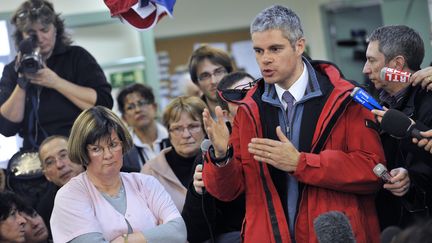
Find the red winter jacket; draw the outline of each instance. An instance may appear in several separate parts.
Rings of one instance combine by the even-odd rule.
[[[321,90],[328,90],[329,92],[321,112],[317,111],[319,115],[315,127],[310,128],[313,132],[311,151],[302,151],[297,168],[293,175],[303,185],[296,218],[295,233],[297,243],[318,242],[313,227],[313,220],[322,213],[334,210],[344,212],[350,220],[357,242],[379,242],[380,231],[377,219],[374,201],[374,194],[381,186],[379,180],[373,173],[372,169],[378,163],[384,163],[384,156],[378,133],[364,124],[367,119],[373,121],[373,116],[369,111],[351,100],[350,93],[354,86],[342,78],[337,68],[329,64],[321,64],[316,67],[325,74],[318,78]],[[259,104],[264,87],[262,79],[246,96],[236,116],[230,141],[234,150],[234,156],[226,166],[220,168],[212,163],[205,163],[203,177],[208,192],[221,200],[228,201],[232,200],[245,191],[246,197],[246,214],[243,227],[244,242],[262,243],[279,242],[291,242],[288,226],[283,204],[269,170],[270,165],[254,160],[248,149],[248,144],[253,137],[263,137],[263,125],[260,117]],[[324,89],[324,85],[332,89]]]

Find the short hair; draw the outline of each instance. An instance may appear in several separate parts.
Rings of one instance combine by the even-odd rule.
[[[228,74],[221,79],[217,87],[218,90],[223,90],[227,89],[232,86],[239,81],[247,77],[253,80],[255,78],[248,73],[243,71],[237,71],[229,74]]]
[[[67,142],[68,141],[68,137],[61,135],[53,135],[48,137],[43,140],[39,147],[38,153],[40,161],[41,161],[43,165],[44,163],[44,162],[41,157],[40,155],[41,149],[42,147],[51,141],[57,139],[61,139]]]
[[[14,193],[10,191],[2,191],[4,192],[0,192],[0,222],[1,222],[7,219],[12,210],[15,209],[19,210],[18,207],[19,205],[18,200],[19,200],[17,195]]]
[[[198,66],[203,60],[208,59],[211,63],[220,65],[226,69],[227,73],[234,71],[234,66],[232,60],[228,54],[220,49],[214,48],[208,45],[203,45],[194,51],[191,56],[189,60],[189,73],[192,81],[196,84],[198,83],[198,76],[197,72]]]
[[[153,104],[155,103],[155,98],[151,87],[138,83],[134,83],[123,88],[119,93],[117,97],[118,108],[121,113],[124,114],[125,112],[124,108],[126,96],[132,93],[137,93],[148,101]]]
[[[221,79],[217,87],[218,90],[221,91],[228,89],[236,83],[246,77],[251,78],[253,81],[254,79],[255,78],[248,73],[241,71],[237,71],[229,74],[228,74]],[[220,105],[222,109],[227,110],[228,110],[228,105],[226,101],[224,101],[218,92],[217,95],[218,104]]]
[[[385,62],[387,63],[396,56],[401,55],[405,58],[408,68],[414,71],[419,70],[425,54],[424,43],[419,34],[413,29],[407,26],[403,25],[390,25],[388,26],[383,26],[376,29],[372,32],[368,39],[369,42],[378,41],[379,47],[379,51],[383,54],[385,58]]]
[[[66,34],[64,24],[64,20],[60,18],[60,14],[57,14],[55,11],[52,3],[48,1],[44,0],[27,0],[19,6],[12,16],[11,23],[16,27],[15,31],[13,35],[16,47],[18,47],[20,42],[23,40],[23,33],[30,30],[33,23],[39,22],[43,25],[46,26],[50,24],[54,25],[56,29],[56,41],[59,41],[66,45],[70,45],[72,42],[71,38]]]
[[[126,127],[119,117],[114,112],[107,108],[102,106],[96,106],[85,110],[77,117],[72,127],[68,145],[69,158],[75,162],[80,163],[84,166],[87,166],[90,160],[88,154],[87,145],[96,143],[99,139],[110,138],[111,131],[115,131],[122,143],[122,151],[124,155],[133,145],[132,139]]]
[[[250,26],[250,33],[251,35],[256,32],[263,32],[269,30],[275,30],[273,29],[281,30],[283,34],[289,41],[292,47],[295,48],[295,44],[297,40],[304,37],[304,35],[300,19],[296,13],[292,10],[283,6],[279,5],[273,5],[261,11],[255,18],[252,22]]]
[[[189,114],[191,118],[197,121],[203,122],[203,118],[202,114],[205,108],[207,107],[203,100],[198,97],[194,96],[181,96],[172,100],[165,109],[163,113],[162,120],[164,126],[168,129],[170,129],[170,124],[174,122],[179,121],[182,113],[185,112]],[[203,129],[204,131],[204,124]]]

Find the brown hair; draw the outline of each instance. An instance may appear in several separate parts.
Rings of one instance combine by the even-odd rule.
[[[196,84],[198,83],[198,79],[197,70],[198,66],[203,60],[207,59],[214,64],[218,64],[222,66],[226,69],[227,73],[233,72],[234,67],[233,63],[229,55],[225,52],[221,50],[207,45],[203,45],[194,51],[191,56],[189,60],[189,70],[190,76],[192,81]]]
[[[72,161],[78,162],[85,166],[87,166],[90,160],[88,154],[87,145],[96,143],[99,140],[107,137],[109,138],[112,131],[115,131],[122,143],[122,151],[124,155],[133,145],[132,139],[126,127],[119,117],[114,112],[107,108],[102,106],[97,106],[90,108],[83,111],[74,122],[69,139],[68,145],[69,157]]]
[[[60,18],[60,14],[57,14],[55,11],[52,3],[45,0],[27,0],[19,6],[17,10],[14,13],[11,19],[11,23],[16,27],[15,31],[13,35],[15,41],[15,45],[18,47],[20,42],[23,40],[23,33],[29,31],[33,23],[39,22],[43,25],[46,26],[52,23],[56,29],[56,41],[59,41],[66,45],[70,45],[72,41],[69,36],[65,33],[64,20]]]
[[[170,124],[179,120],[183,112],[190,114],[191,118],[202,123],[203,123],[203,118],[202,114],[204,110],[207,106],[199,97],[191,96],[183,96],[175,98],[171,101],[165,109],[162,117],[163,125],[168,129],[170,129]],[[205,132],[204,126],[203,129]]]

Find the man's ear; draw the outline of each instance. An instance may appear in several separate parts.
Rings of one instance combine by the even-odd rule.
[[[298,55],[302,55],[304,53],[306,45],[306,42],[305,38],[301,37],[303,38],[300,38],[300,39],[296,41],[295,46],[296,49],[295,50]]]
[[[399,56],[394,57],[392,61],[394,65],[396,70],[403,70],[406,66],[406,62],[405,58],[401,55],[397,55]]]

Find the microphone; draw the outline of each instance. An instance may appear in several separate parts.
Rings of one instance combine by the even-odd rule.
[[[391,243],[396,236],[401,232],[401,229],[399,227],[395,226],[390,226],[386,228],[381,232],[380,239],[380,243]]]
[[[212,144],[210,140],[208,139],[204,139],[201,144],[200,147],[202,154],[203,161],[202,159],[203,162],[205,158],[205,155],[209,149]]]
[[[376,109],[383,110],[383,107],[369,94],[364,90],[359,87],[355,87],[351,93],[350,95],[352,96],[355,101],[362,105],[366,108],[370,110]]]
[[[199,162],[198,164],[199,164],[203,165],[205,160],[205,156],[207,152],[212,144],[210,140],[208,139],[204,139],[201,144],[200,147],[202,154],[202,158]],[[204,194],[206,190],[205,187],[202,187],[202,193]]]
[[[346,215],[341,212],[337,211],[330,211],[320,215],[314,219],[314,229],[319,243],[356,243],[355,239],[350,222]]]
[[[405,83],[410,82],[410,78],[412,74],[410,72],[402,71],[387,67],[383,67],[381,70],[380,75],[380,79],[384,81],[394,82],[398,82]]]
[[[394,137],[399,138],[413,137],[419,139],[419,140],[424,138],[420,133],[420,131],[425,131],[430,129],[422,125],[421,127],[415,123],[412,122],[405,114],[400,111],[394,109],[390,109],[383,115],[381,123],[381,127],[384,131],[388,133]]]
[[[388,181],[389,183],[392,177],[385,166],[383,164],[379,163],[373,168],[373,171],[377,177],[379,177],[384,181],[387,183]]]

